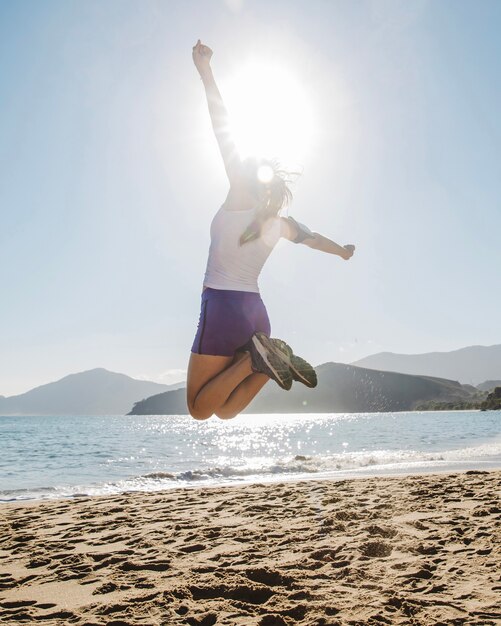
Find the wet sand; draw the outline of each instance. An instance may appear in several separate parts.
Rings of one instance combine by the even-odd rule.
[[[174,625],[280,626],[289,625],[319,626],[404,624],[429,626],[501,624],[501,544],[500,471],[476,472],[287,483],[141,493],[30,503],[11,503],[0,506],[0,624],[75,624],[79,626]]]

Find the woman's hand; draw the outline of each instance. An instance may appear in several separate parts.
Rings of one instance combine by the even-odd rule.
[[[347,251],[341,255],[344,260],[349,260],[353,255],[355,250],[355,246],[351,244],[347,244],[342,247]]]
[[[209,47],[203,44],[199,39],[193,48],[192,55],[194,63],[201,77],[203,77],[210,69],[210,60],[212,56],[213,52]]]

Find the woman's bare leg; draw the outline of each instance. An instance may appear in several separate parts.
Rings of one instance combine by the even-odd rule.
[[[246,407],[262,388],[270,379],[266,374],[257,373],[253,373],[242,381],[234,390],[223,405],[216,411],[216,415],[222,419],[230,419],[236,416]]]
[[[245,353],[236,357],[212,356],[191,353],[188,369],[187,401],[190,414],[197,419],[206,419],[212,415],[224,404],[235,389],[247,378],[252,374],[250,355]]]

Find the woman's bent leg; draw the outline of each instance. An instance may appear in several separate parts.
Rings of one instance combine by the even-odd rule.
[[[252,374],[250,357],[247,353],[234,362],[234,357],[204,355],[192,353],[189,361],[187,381],[187,401],[190,414],[197,419],[206,419],[215,413],[227,400],[232,393],[240,384],[244,380]]]
[[[262,388],[270,379],[266,374],[254,373],[242,381],[234,390],[223,405],[216,411],[216,415],[222,419],[231,419],[240,413],[252,400]]]

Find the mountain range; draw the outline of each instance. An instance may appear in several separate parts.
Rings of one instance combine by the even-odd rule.
[[[448,352],[436,352],[410,355],[385,352],[375,354],[356,361],[352,365],[381,370],[420,375],[441,377],[459,381],[464,384],[478,385],[484,381],[501,379],[501,345],[493,345],[491,346],[472,346]]]
[[[294,384],[292,389],[285,393],[275,384],[268,383],[243,413],[278,413],[345,412],[368,412],[413,410],[418,406],[430,401],[460,403],[469,401],[480,394],[477,389],[446,379],[379,371],[338,363],[326,363],[317,367],[318,385],[315,389],[309,389],[300,384]],[[130,414],[186,414],[187,410],[184,389],[162,393],[136,403]]]
[[[317,367],[319,385],[315,390],[310,390],[298,384],[287,394],[274,385],[268,384],[247,409],[248,412],[381,411],[408,410],[432,403],[462,405],[479,400],[479,391],[485,394],[501,384],[501,344],[489,347],[474,346],[446,353],[440,352],[417,355],[403,355],[391,353],[379,353],[360,360],[353,364],[325,363]],[[122,415],[130,412],[138,414],[186,414],[185,383],[167,385],[136,379],[100,368],[67,375],[58,381],[37,387],[25,393],[8,397],[0,396],[0,415]],[[470,382],[476,383],[477,388],[470,386]]]
[[[134,402],[152,395],[177,388],[180,384],[168,385],[134,379],[124,374],[112,372],[102,368],[94,369],[69,375],[57,381],[42,385],[22,394],[8,397],[0,396],[0,415],[123,415],[129,411]]]

